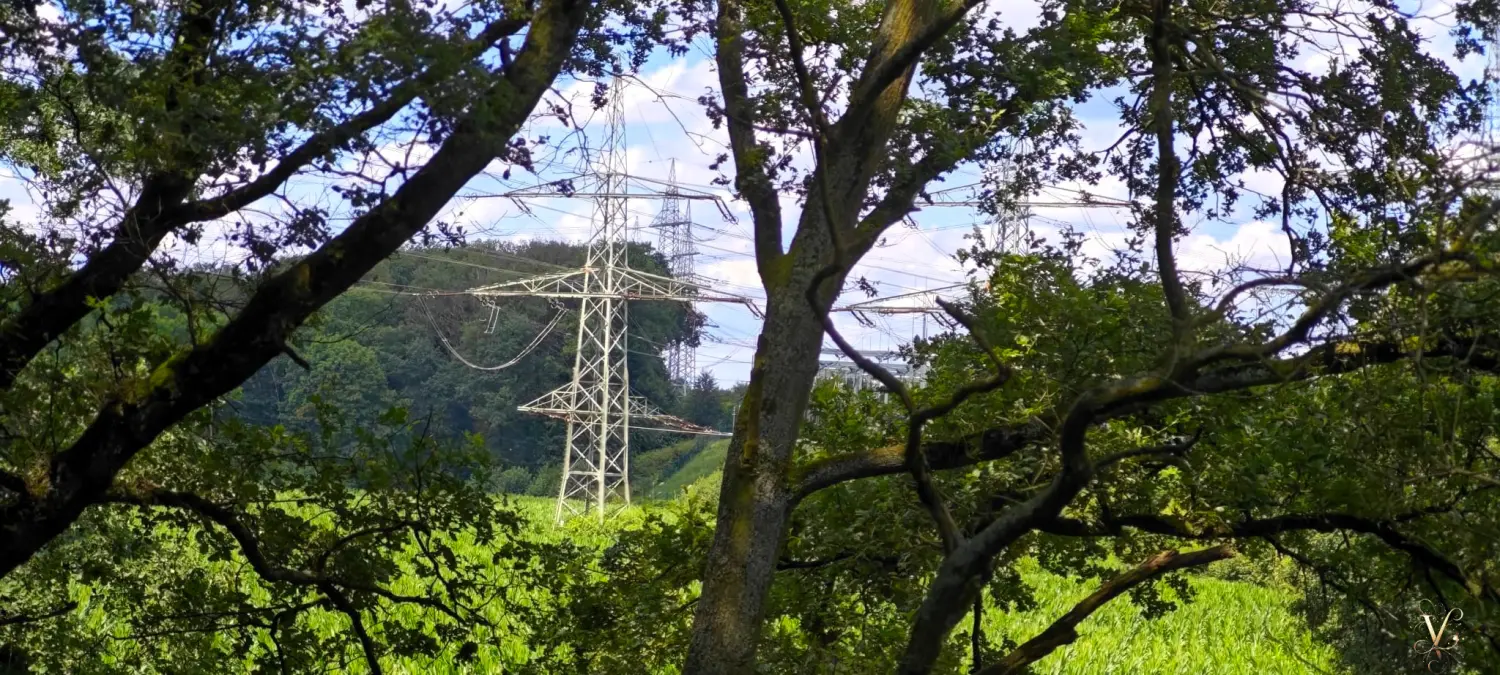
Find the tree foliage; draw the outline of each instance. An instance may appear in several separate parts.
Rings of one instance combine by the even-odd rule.
[[[1483,194],[1486,149],[1467,145],[1490,98],[1483,82],[1462,82],[1444,61],[1429,54],[1413,15],[1388,2],[1353,10],[1336,3],[1046,2],[1033,29],[1002,29],[1005,7],[915,0],[855,5],[778,1],[717,4],[722,120],[731,138],[735,188],[755,213],[758,266],[770,307],[728,460],[687,662],[689,673],[750,673],[793,615],[803,649],[914,674],[979,666],[987,639],[959,645],[959,622],[993,601],[1003,608],[1026,600],[1013,572],[1016,559],[1034,555],[1047,567],[1109,578],[1097,561],[1106,554],[1145,566],[1102,584],[1106,598],[1125,588],[1151,612],[1161,608],[1152,584],[1168,559],[1206,563],[1234,552],[1154,555],[1183,545],[1234,543],[1241,554],[1277,553],[1296,560],[1375,617],[1404,593],[1428,593],[1487,618],[1495,609],[1492,432],[1484,393],[1494,332],[1480,317],[1494,266],[1496,205]],[[927,187],[970,160],[988,170],[992,211],[1051,182],[1116,180],[1132,194],[1134,237],[1113,261],[1086,261],[1077,237],[1016,252],[978,246],[962,255],[978,274],[970,303],[943,307],[961,331],[915,347],[911,358],[932,368],[926,384],[910,388],[843,342],[827,312],[856,262],[889,226],[920,207]],[[1278,221],[1293,253],[1284,268],[1189,276],[1177,263],[1177,241],[1193,223],[1240,222],[1247,216]],[[825,334],[887,388],[862,420],[821,409],[812,384],[819,343]],[[1038,636],[1004,636],[1016,645],[982,672],[1012,672],[1076,637],[1075,626],[1097,606],[1085,603]],[[1104,150],[1081,147],[1073,104],[1101,96],[1113,102],[1121,137]],[[853,646],[822,630],[874,605],[889,608],[884,641]],[[1493,3],[1461,3],[1452,32],[1460,57],[1494,34]],[[845,590],[825,597],[775,571],[786,556],[829,561],[820,581]],[[784,246],[778,189],[798,192],[802,209],[790,243]],[[1246,186],[1250,171],[1277,175],[1279,194],[1261,194]],[[882,478],[905,473],[909,492]],[[826,597],[818,611],[793,599]],[[1478,632],[1500,645],[1486,618]],[[810,404],[820,424],[800,424]]]
[[[1393,3],[1136,1],[1047,0],[1032,27],[1012,30],[980,2],[735,0],[667,6],[556,1],[499,4],[111,3],[0,7],[0,158],[38,192],[37,213],[4,213],[0,333],[0,592],[9,651],[52,670],[372,669],[402,657],[544,672],[674,670],[695,674],[776,671],[1016,672],[1084,634],[1083,619],[1122,594],[1151,618],[1192,597],[1178,572],[1231,557],[1296,564],[1309,617],[1365,669],[1407,657],[1410,640],[1378,640],[1417,598],[1465,609],[1471,667],[1489,670],[1500,656],[1495,370],[1500,360],[1493,275],[1500,249],[1485,149],[1466,146],[1490,97],[1427,51],[1411,14]],[[544,358],[504,377],[477,377],[444,358],[438,334],[480,364],[508,358],[558,308],[528,303],[481,336],[462,308],[436,299],[393,320],[380,293],[342,294],[358,281],[450,289],[456,270],[385,260],[416,236],[460,238],[438,215],[462,185],[488,168],[533,170],[553,141],[519,133],[560,73],[587,79],[639,64],[653,44],[680,53],[702,30],[712,33],[721,94],[702,101],[730,138],[724,179],[749,206],[768,314],[715,497],[700,488],[619,533],[574,524],[564,540],[542,536],[486,488],[527,480],[498,474],[497,457],[536,467],[550,438],[510,412],[567,362]],[[909,386],[851,349],[827,314],[862,255],[960,167],[986,171],[984,197],[995,214],[1049,182],[1120,183],[1131,196],[1133,237],[1111,261],[1089,261],[1077,234],[1008,251],[980,242],[960,255],[976,272],[967,302],[943,305],[955,330],[909,348],[927,379]],[[1239,222],[1250,216],[1279,224],[1292,253],[1284,268],[1196,275],[1178,263],[1179,239],[1196,223]],[[1024,563],[1098,582],[1098,590],[1038,634],[994,634],[982,618],[1039,605],[1020,573]],[[883,393],[814,385],[825,334],[885,387]],[[1456,4],[1452,32],[1460,56],[1497,33],[1494,2]],[[1083,148],[1078,104],[1108,100],[1123,136],[1104,150]],[[696,318],[667,308],[633,313],[637,329],[663,344],[692,339]],[[717,390],[700,380],[679,408],[704,423],[725,421]],[[165,246],[226,244],[239,259],[190,269]],[[492,245],[453,254],[470,263],[517,252]],[[802,206],[789,242],[784,236],[783,194]],[[1276,195],[1253,190],[1249,173],[1278,176]],[[649,361],[636,387],[671,388]],[[575,253],[529,249],[525,255],[565,265]],[[662,452],[650,470],[665,470],[694,450]]]
[[[519,133],[560,75],[590,79],[638,67],[651,47],[693,37],[690,31],[666,35],[664,8],[650,3],[543,0],[536,2],[126,2],[7,3],[0,10],[0,163],[28,185],[33,208],[6,211],[0,224],[4,284],[0,288],[0,560],[8,640],[60,670],[218,668],[241,659],[284,670],[339,668],[354,660],[379,673],[381,654],[474,653],[470,631],[490,626],[476,608],[496,602],[492,569],[454,552],[459,533],[485,544],[518,533],[518,516],[482,489],[493,456],[471,438],[437,437],[431,419],[407,416],[378,385],[393,376],[370,347],[349,341],[303,346],[302,324],[416,236],[460,239],[462,232],[436,218],[461,187],[483,171],[535,170],[553,146],[547,138]],[[225,410],[225,397],[282,354],[309,371],[276,399],[274,415],[301,421],[294,429],[249,425]],[[64,620],[88,634],[31,631],[33,619],[64,617],[57,607],[84,606]],[[121,623],[123,634],[97,630],[95,608]],[[330,612],[340,630],[319,631],[305,617]],[[413,623],[385,620],[406,608],[433,612]],[[99,641],[142,640],[119,657]],[[413,546],[420,554],[405,569],[399,562]]]

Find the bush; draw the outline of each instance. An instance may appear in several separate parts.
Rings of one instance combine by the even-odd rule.
[[[537,496],[556,496],[562,476],[560,465],[546,465],[539,468],[525,491],[526,494]]]
[[[533,482],[533,477],[530,471],[523,467],[515,466],[507,469],[497,475],[494,481],[494,491],[509,494],[528,494]]]

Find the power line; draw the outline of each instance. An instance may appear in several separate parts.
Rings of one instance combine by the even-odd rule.
[[[553,331],[565,312],[562,308],[558,308],[551,320],[515,357],[503,363],[493,366],[479,366],[469,361],[452,346],[447,338],[442,332],[426,303],[424,296],[418,295],[418,303],[427,319],[437,335],[442,345],[456,358],[465,365],[476,370],[491,372],[507,369],[517,364],[536,349]],[[498,309],[492,305],[492,320],[489,332],[493,330],[493,319],[498,317]]]

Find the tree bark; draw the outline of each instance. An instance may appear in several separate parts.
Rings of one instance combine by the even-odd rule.
[[[747,391],[738,411],[736,426],[724,467],[715,535],[708,556],[685,673],[706,674],[753,673],[755,648],[768,594],[796,490],[790,479],[792,453],[817,371],[822,339],[822,323],[801,291],[823,265],[820,261],[800,255],[786,284],[768,292],[766,323],[759,339]],[[844,277],[840,274],[829,285],[835,287]]]

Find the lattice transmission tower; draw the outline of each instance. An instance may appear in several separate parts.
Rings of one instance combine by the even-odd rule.
[[[648,226],[659,231],[659,249],[666,258],[670,272],[674,278],[696,282],[694,263],[696,253],[692,229],[691,210],[691,201],[682,199],[676,180],[676,167],[674,159],[671,164],[660,209]],[[683,342],[678,342],[668,347],[666,355],[666,365],[670,380],[685,389],[692,385],[697,373],[695,348]]]
[[[595,203],[595,216],[583,268],[469,289],[466,293],[492,305],[505,297],[541,297],[579,301],[575,363],[570,381],[517,409],[558,419],[566,423],[562,479],[559,487],[556,518],[595,511],[602,521],[611,501],[630,503],[629,464],[631,427],[690,433],[724,435],[665,414],[631,391],[628,363],[628,302],[643,300],[744,303],[759,315],[759,310],[748,299],[716,292],[685,280],[633,270],[628,263],[627,201],[633,198],[716,201],[726,219],[733,219],[723,201],[707,193],[690,195],[651,187],[643,191],[634,188],[647,181],[627,175],[622,80],[616,77],[608,101],[608,126],[595,172],[503,194],[478,196],[510,198],[525,209],[523,199],[552,198],[584,198]]]
[[[1021,199],[1002,207],[992,220],[991,236],[996,247],[1004,252],[1015,252],[1021,249],[1030,230],[1029,221],[1035,209],[1062,208],[1111,209],[1130,209],[1133,205],[1130,201],[1079,193],[1078,198],[1062,199]],[[940,287],[850,303],[834,307],[829,311],[853,314],[863,324],[870,325],[867,315],[927,314],[945,322],[946,314],[935,301],[944,296],[958,297],[965,293],[966,284],[959,283]],[[977,191],[984,186],[978,184],[968,184],[933,192],[923,208],[948,207],[987,207],[991,202],[962,193]],[[1012,163],[1000,167],[1001,183],[1017,180],[1017,167]]]

